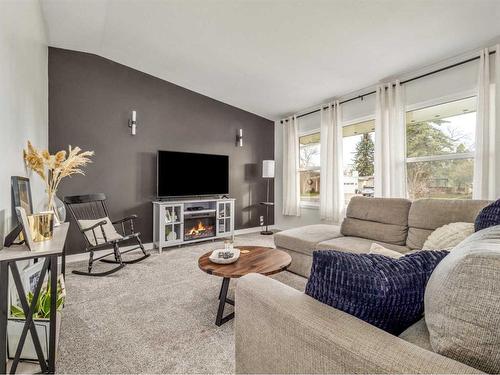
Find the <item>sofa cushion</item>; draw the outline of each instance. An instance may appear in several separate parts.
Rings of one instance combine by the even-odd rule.
[[[277,248],[283,248],[311,255],[317,243],[323,241],[341,236],[339,226],[323,224],[317,224],[315,225],[311,225],[285,230],[274,234],[274,242]]]
[[[469,223],[460,222],[456,223],[451,223],[438,228],[431,233],[426,240],[422,248],[425,250],[450,249],[456,246],[462,241],[469,236],[474,233],[474,223]]]
[[[424,317],[417,322],[408,328],[402,333],[398,336],[402,339],[418,346],[429,351],[433,351],[430,342],[429,333]]]
[[[345,236],[349,236],[360,237],[398,245],[405,245],[406,241],[408,225],[408,215],[411,204],[410,200],[395,198],[377,198],[353,197],[348,206],[346,212],[346,217],[341,226],[341,233]]]
[[[412,249],[422,249],[423,245],[430,234],[436,229],[444,225],[455,222],[464,222],[473,223],[481,209],[490,203],[490,201],[484,200],[435,199],[421,199],[413,202],[409,211],[408,224],[409,228],[406,246]]]
[[[375,241],[368,239],[357,237],[339,237],[334,239],[325,241],[318,243],[315,247],[316,250],[335,250],[345,252],[349,252],[361,254],[362,253],[369,253],[370,249],[372,245]],[[378,241],[375,243],[377,243],[391,250],[397,251],[401,253],[406,253],[410,251],[410,249],[406,247]]]
[[[475,221],[475,232],[495,225],[500,225],[500,199],[499,199],[481,210],[477,217]]]
[[[306,255],[306,254],[282,248],[279,249],[286,252],[292,257],[292,261],[287,270],[288,271],[294,273],[301,276],[305,278],[309,278],[312,264],[312,254]]]
[[[383,246],[378,243],[372,243],[371,248],[370,246],[369,254],[377,254],[387,256],[393,258],[398,259],[403,256],[403,254],[399,252],[392,250],[389,249]]]
[[[355,254],[336,251],[314,251],[313,256],[313,263],[310,276],[306,288],[306,294],[322,302],[352,315],[382,329],[394,334],[399,334],[422,317],[424,306],[424,292],[427,281],[435,267],[448,253],[447,251],[422,251],[406,255],[398,259],[390,258],[382,255],[368,254]]]
[[[430,336],[430,342],[434,351],[488,373],[500,373],[500,230],[500,226],[494,226],[475,233],[467,238],[451,251],[450,255],[443,260],[435,270],[428,283],[425,294],[425,311],[426,321]]]

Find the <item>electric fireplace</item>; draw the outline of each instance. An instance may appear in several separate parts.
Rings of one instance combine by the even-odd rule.
[[[216,233],[216,220],[215,213],[206,213],[200,214],[196,213],[190,214],[185,213],[184,218],[184,241],[186,241],[215,237]]]

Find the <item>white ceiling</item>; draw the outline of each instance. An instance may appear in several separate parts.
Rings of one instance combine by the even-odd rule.
[[[41,0],[51,46],[94,53],[229,104],[272,119],[318,104],[330,98],[369,86],[386,77],[423,66],[479,47],[500,35],[500,0],[208,0]]]

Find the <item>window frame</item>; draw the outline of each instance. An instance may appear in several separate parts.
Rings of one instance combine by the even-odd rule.
[[[342,123],[342,127],[346,127],[359,124],[365,122],[373,121],[375,123],[376,119],[376,115],[374,112],[373,114],[364,116],[347,121],[346,121]],[[375,142],[375,129],[371,132],[367,133],[368,134],[373,133],[373,141]],[[342,136],[342,139],[347,138],[347,137]],[[344,195],[345,197],[345,193],[344,191]],[[366,134],[365,133],[361,133],[364,134]],[[347,202],[346,205],[347,207]]]
[[[473,97],[477,99],[478,93],[474,90],[462,91],[462,92],[433,99],[411,105],[405,105],[405,132],[406,148],[408,143],[407,134],[407,128],[406,117],[407,113],[418,110],[432,107],[449,103],[456,101],[468,99]],[[435,155],[415,157],[407,157],[405,154],[405,166],[407,167],[409,163],[428,162],[441,161],[458,160],[471,159],[475,162],[475,152],[468,152],[464,153],[453,153],[441,155]],[[406,190],[407,195],[409,196],[408,186],[407,185]]]
[[[371,121],[375,121],[375,113],[363,116],[345,121],[342,121],[342,128],[364,122]],[[302,200],[301,198],[299,203],[301,208],[319,209],[319,196],[317,200]],[[298,132],[299,152],[300,154],[300,138],[302,137],[322,132],[321,131],[321,127],[306,131]],[[311,167],[301,168],[300,165],[297,171],[299,173],[305,171],[316,171],[320,173],[321,169],[321,166],[315,167]],[[375,130],[373,132],[375,135]]]
[[[307,131],[299,132],[298,136],[299,152],[299,166],[297,170],[300,180],[300,172],[317,171],[320,175],[321,166],[316,166],[300,168],[300,138],[306,136],[316,134],[320,134],[320,127],[313,129]],[[299,204],[301,208],[312,208],[319,209],[319,194],[318,199],[310,200],[303,200],[301,195]],[[321,148],[320,151],[321,153]]]

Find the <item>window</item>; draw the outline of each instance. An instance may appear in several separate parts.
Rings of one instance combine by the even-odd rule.
[[[374,120],[368,120],[343,127],[343,160],[345,201],[347,205],[352,197],[358,195],[370,197],[374,196]]]
[[[459,198],[468,199],[472,198],[473,165],[476,118],[476,96],[460,100],[407,112],[406,120],[407,136],[407,179],[408,191],[410,199],[427,198]]]
[[[374,195],[374,179],[373,175],[374,165],[374,120],[368,120],[343,127],[343,154],[344,188],[346,205],[353,196],[357,195],[371,197]],[[318,130],[314,130],[304,134],[299,137],[300,167],[299,171],[300,175],[300,191],[301,201],[306,202],[318,202],[320,191],[320,134]]]
[[[300,193],[301,201],[315,202],[319,202],[320,186],[320,133],[317,131],[300,136],[299,141],[300,164],[299,168],[300,178]]]

